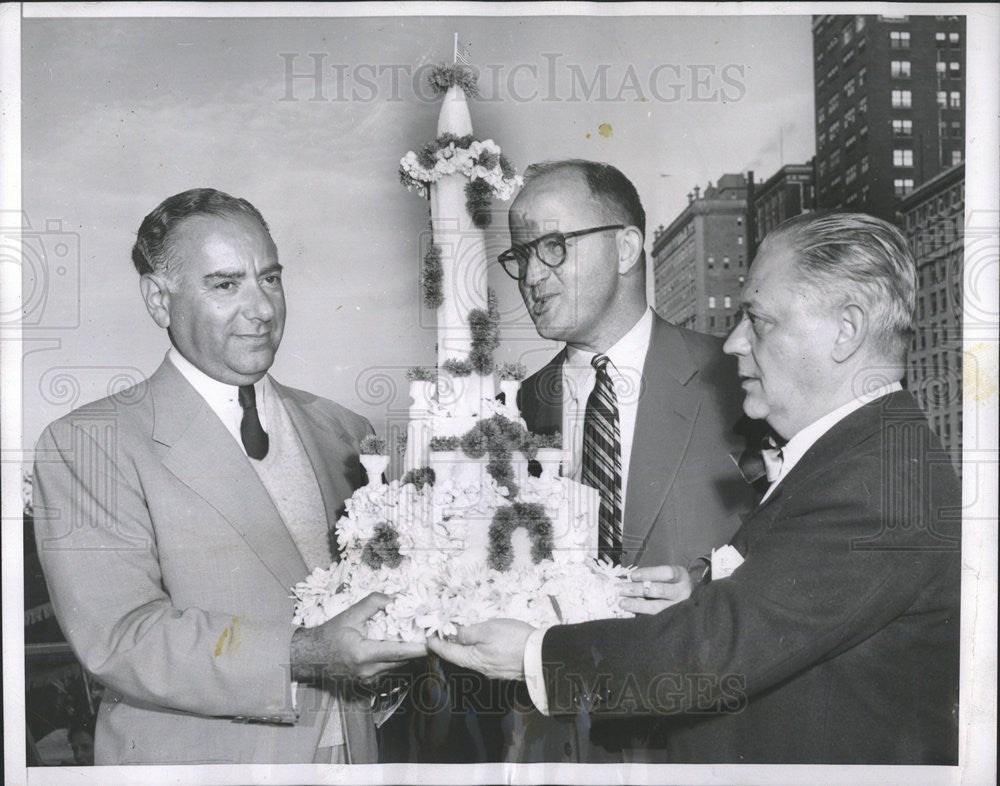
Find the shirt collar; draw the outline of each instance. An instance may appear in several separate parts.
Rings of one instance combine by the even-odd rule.
[[[637,322],[611,347],[603,353],[608,356],[613,366],[621,373],[632,368],[641,373],[650,340],[653,321],[653,311],[648,307]],[[571,367],[591,369],[591,360],[598,354],[567,345],[567,364]]]
[[[184,377],[217,413],[234,404],[238,405],[238,386],[231,385],[212,378],[194,365],[178,351],[175,347],[171,347],[166,356]],[[267,374],[254,384],[259,412],[263,410],[263,403],[267,386]]]
[[[861,407],[877,399],[902,389],[899,381],[880,387],[857,398],[828,413],[802,429],[791,438],[782,449],[782,476],[786,475],[802,456],[826,433],[836,424]]]

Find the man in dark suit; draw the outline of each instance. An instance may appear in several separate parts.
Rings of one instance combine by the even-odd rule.
[[[671,718],[667,739],[672,762],[954,764],[957,760],[961,495],[954,469],[911,395],[901,390],[915,304],[915,265],[903,236],[889,224],[862,214],[805,215],[785,223],[767,237],[751,269],[743,294],[743,318],[726,342],[726,351],[738,357],[748,416],[765,419],[788,442],[774,460],[782,463],[763,500],[713,563],[711,581],[698,585],[690,597],[656,615],[534,630],[516,621],[494,621],[460,631],[457,642],[435,641],[430,646],[440,655],[497,677],[526,677],[533,701],[548,713],[572,713],[582,703],[610,716],[654,713]]]
[[[687,590],[687,570],[702,570],[701,559],[730,538],[757,497],[743,479],[729,454],[742,446],[732,428],[740,418],[741,394],[734,361],[723,354],[721,340],[672,325],[654,314],[646,300],[645,213],[634,185],[615,167],[591,161],[571,160],[532,165],[525,173],[525,184],[508,213],[512,248],[500,256],[504,268],[515,281],[540,336],[567,344],[549,363],[522,383],[519,405],[529,431],[544,434],[560,432],[570,457],[562,472],[602,491],[602,555],[618,563],[640,566],[625,606],[636,613],[655,613]],[[564,740],[549,726],[545,755],[588,761],[636,757],[630,748],[644,748],[643,759],[661,745],[656,727],[647,722],[595,725],[586,739]],[[610,383],[611,415],[600,427],[609,438],[595,450],[593,402],[602,379]],[[613,466],[603,479],[594,457],[605,448]]]
[[[323,625],[308,629],[294,626],[291,586],[336,557],[329,534],[345,500],[364,480],[357,453],[359,440],[372,429],[363,418],[336,403],[279,384],[267,374],[282,336],[285,314],[281,264],[265,221],[251,203],[211,189],[195,189],[168,198],[142,221],[133,254],[147,311],[173,343],[162,365],[147,381],[104,400],[88,404],[50,425],[37,444],[35,476],[37,548],[58,620],[77,656],[107,689],[97,717],[96,764],[374,762],[377,754],[369,699],[355,695],[354,679],[372,677],[400,661],[424,654],[423,646],[371,641],[363,636],[366,620],[389,600],[375,593]]]

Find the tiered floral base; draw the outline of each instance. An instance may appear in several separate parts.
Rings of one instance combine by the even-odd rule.
[[[489,475],[487,457],[471,458],[458,451],[431,453],[434,483],[381,483],[378,473],[369,473],[374,480],[354,493],[336,527],[341,559],[327,570],[319,569],[293,589],[297,600],[295,622],[311,627],[326,621],[374,590],[393,595],[393,601],[368,624],[370,638],[415,641],[434,634],[452,635],[457,627],[496,617],[516,618],[538,626],[630,615],[620,609],[618,586],[627,579],[629,570],[596,561],[596,490],[557,475],[561,450],[539,450],[536,456],[544,470],[539,478],[528,475],[527,458],[517,453],[511,461],[518,491],[515,499]]]

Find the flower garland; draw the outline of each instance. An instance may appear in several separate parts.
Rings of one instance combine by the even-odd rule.
[[[474,98],[480,96],[474,71],[469,67],[460,63],[455,63],[450,65],[442,64],[437,66],[430,72],[428,81],[433,91],[438,94],[445,94],[450,87],[457,85],[461,87],[467,96]]]
[[[512,534],[518,527],[524,527],[528,532],[531,542],[531,557],[534,564],[538,564],[543,560],[552,558],[553,546],[552,523],[542,504],[515,502],[511,505],[496,509],[489,531],[489,547],[487,564],[492,569],[502,572],[509,570],[513,561],[513,553],[511,539]]]
[[[453,377],[466,377],[471,375],[474,369],[472,361],[468,359],[447,358],[442,364],[442,368]]]
[[[491,139],[479,141],[471,135],[458,136],[448,132],[423,146],[419,152],[409,151],[400,160],[399,177],[403,186],[428,198],[430,185],[451,174],[462,174],[470,180],[466,187],[466,207],[476,227],[483,229],[490,225],[491,215],[488,209],[494,197],[505,201],[511,198],[515,188],[522,184],[523,180],[511,163]]]
[[[420,381],[437,383],[437,367],[429,366],[416,366],[408,369],[405,374],[407,381]]]
[[[459,450],[462,440],[458,437],[445,437],[437,436],[431,438],[429,445],[430,452],[453,452]]]
[[[496,365],[496,374],[499,381],[520,381],[524,379],[527,374],[526,368],[524,364],[516,362],[506,362]]]
[[[444,298],[442,289],[443,271],[441,259],[441,248],[437,245],[431,243],[423,259],[423,263],[420,273],[420,283],[423,293],[423,302],[427,308],[433,310],[438,308],[442,305]]]
[[[436,478],[435,472],[431,466],[423,466],[407,471],[400,480],[400,485],[405,485],[411,482],[419,491],[426,485],[433,485]]]
[[[395,528],[386,522],[381,522],[375,525],[374,535],[364,546],[361,556],[361,562],[373,570],[379,570],[383,564],[390,568],[398,568],[403,558],[401,554],[398,533]]]
[[[496,295],[492,289],[487,289],[487,309],[472,309],[468,316],[471,338],[471,348],[469,356],[469,362],[474,370],[482,377],[493,372],[494,366],[493,353],[500,345],[499,314]]]

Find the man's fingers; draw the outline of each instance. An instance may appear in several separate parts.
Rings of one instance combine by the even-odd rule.
[[[650,600],[638,598],[626,598],[621,601],[621,608],[626,611],[637,614],[656,614],[674,604],[674,601],[664,600]]]
[[[407,642],[366,640],[362,643],[364,647],[363,656],[366,661],[393,662],[399,662],[424,657],[427,653],[427,645],[423,642]]]
[[[391,600],[390,596],[377,592],[372,592],[360,601],[347,609],[339,615],[344,623],[358,628],[378,612],[386,607]]]
[[[658,582],[672,583],[680,581],[687,572],[682,566],[662,565],[658,566],[640,568],[632,572],[630,577],[633,582],[643,582],[647,581]]]
[[[466,646],[450,641],[435,637],[433,637],[427,640],[427,648],[432,652],[447,661],[464,668],[474,668],[473,659],[471,656],[471,652]]]

